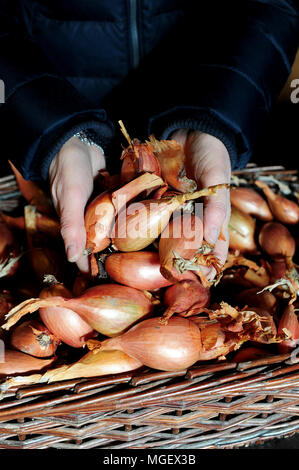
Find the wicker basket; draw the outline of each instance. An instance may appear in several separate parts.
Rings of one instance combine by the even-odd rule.
[[[175,373],[153,371],[145,367],[134,372],[91,379],[70,380],[53,384],[24,387],[8,390],[0,403],[0,449],[43,449],[47,448],[68,449],[186,449],[233,448],[262,442],[278,437],[285,437],[299,431],[299,360],[294,353],[267,357],[245,363],[223,361],[197,364],[189,369]],[[251,164],[246,170],[234,174],[238,179],[245,173],[249,174],[280,175],[280,179],[296,180],[294,171],[287,171],[280,167],[258,168]],[[13,188],[11,198],[6,194],[7,200],[17,197],[13,177],[0,180],[0,184],[9,181]]]

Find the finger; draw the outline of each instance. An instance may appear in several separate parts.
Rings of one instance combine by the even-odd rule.
[[[84,255],[80,257],[76,263],[80,271],[84,273],[88,273],[90,272],[89,263],[88,255]]]
[[[86,242],[86,232],[84,222],[84,211],[86,203],[86,195],[80,191],[80,188],[73,187],[65,187],[63,193],[60,197],[58,211],[59,209],[61,228],[61,234],[64,241],[68,261],[73,262],[77,262],[82,257]]]
[[[216,243],[213,250],[213,255],[216,257],[222,267],[225,264],[229,247],[229,234],[228,227],[230,216],[230,208],[229,193],[228,195],[228,210],[226,211],[226,215],[225,219],[221,228],[221,237],[217,239]],[[201,270],[208,280],[213,280],[216,274],[216,270],[212,267],[208,268],[207,266],[201,266]]]

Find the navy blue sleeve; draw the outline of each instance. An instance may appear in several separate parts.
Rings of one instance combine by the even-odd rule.
[[[115,107],[109,115],[118,110],[121,102],[122,110],[129,110],[128,116],[122,115],[128,124],[128,129],[137,129],[136,125],[146,115],[144,122],[148,134],[152,133],[158,138],[165,137],[178,127],[185,127],[201,130],[221,139],[229,151],[233,170],[244,167],[252,155],[255,144],[262,131],[274,102],[286,82],[298,47],[299,31],[298,1],[290,0],[229,0],[220,2],[207,1],[203,2],[193,1],[186,2],[186,13],[184,18],[142,63],[119,92],[115,101]]]
[[[14,153],[9,157],[22,173],[26,179],[39,180],[48,178],[48,169],[52,159],[63,144],[74,134],[80,130],[91,130],[97,137],[97,141],[105,151],[114,134],[114,127],[108,120],[104,110],[95,108],[73,88],[71,84],[57,74],[35,44],[27,37],[9,15],[0,10],[0,78],[5,84],[5,103],[0,105],[0,135],[2,140],[11,143],[10,147]]]
[[[168,65],[176,59],[178,70],[166,84],[162,79],[162,91],[169,107],[158,110],[151,118],[149,124],[149,133],[162,134],[191,122],[191,127],[210,133],[219,138],[226,144],[231,156],[233,169],[245,167],[252,154],[256,140],[262,130],[274,101],[286,82],[298,47],[299,31],[299,18],[298,3],[290,0],[244,0],[238,3],[230,1],[224,2],[221,7],[214,4],[209,7],[202,7],[188,17],[188,28],[184,30],[185,37],[181,37],[178,56],[171,52],[166,61]]]

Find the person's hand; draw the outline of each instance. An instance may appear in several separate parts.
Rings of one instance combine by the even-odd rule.
[[[208,134],[197,131],[188,131],[184,128],[172,133],[171,138],[177,141],[184,147],[186,156],[186,166],[187,176],[195,180],[199,189],[210,186],[223,183],[230,183],[231,175],[231,166],[228,152],[224,144],[218,139]],[[229,190],[225,189],[221,189],[214,195],[205,199],[203,217],[204,240],[213,245],[215,245],[213,253],[220,261],[222,266],[225,262],[227,257],[229,241],[228,226],[230,215],[230,199]],[[203,270],[209,279],[213,278],[216,272],[214,268],[208,270]],[[223,236],[218,239],[221,232]]]
[[[49,174],[52,199],[56,210],[60,218],[61,230],[61,234],[64,241],[68,261],[72,262],[76,262],[80,270],[87,273],[89,269],[88,262],[88,257],[83,255],[86,242],[86,234],[84,222],[84,214],[85,206],[93,190],[93,181],[99,170],[105,168],[105,158],[100,149],[94,146],[89,146],[82,142],[76,137],[71,137],[62,147],[51,163],[49,170]]]

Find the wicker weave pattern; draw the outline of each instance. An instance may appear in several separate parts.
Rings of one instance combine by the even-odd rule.
[[[290,434],[299,430],[299,364],[290,364],[289,355],[281,355],[240,364],[225,362],[213,365],[194,367],[187,371],[172,374],[152,371],[144,369],[134,373],[89,380],[69,381],[61,383],[10,390],[0,404],[0,448],[84,448],[162,448],[166,449],[193,448],[226,448],[239,446]]]
[[[46,448],[69,449],[101,448],[106,449],[139,449],[233,448],[290,435],[299,431],[299,365],[288,354],[269,357],[241,364],[225,361],[212,364],[201,364],[177,373],[159,372],[143,368],[136,372],[91,379],[71,380],[57,383],[10,389],[0,401],[0,448],[11,449],[42,449]],[[18,205],[19,196],[13,176],[0,178],[0,200],[8,211]],[[281,180],[293,181],[298,190],[296,171],[287,171],[282,167],[257,168],[251,163],[247,169],[234,174],[240,176],[246,173],[254,179],[257,173],[280,175]]]

